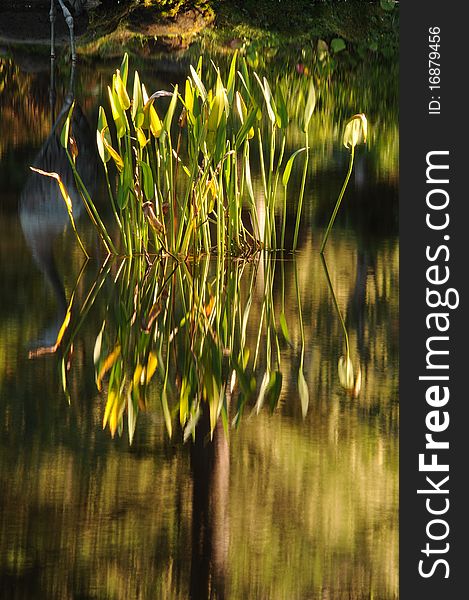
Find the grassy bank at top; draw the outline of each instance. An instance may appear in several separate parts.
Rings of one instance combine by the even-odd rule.
[[[118,3],[114,0],[107,0],[91,12],[88,32],[82,40],[82,52],[109,55],[122,53],[122,44],[133,52],[143,54],[158,51],[184,51],[196,40],[210,44],[213,50],[228,51],[242,47],[269,53],[269,49],[290,51],[315,42],[319,39],[325,40],[337,53],[346,50],[363,55],[369,53],[388,59],[398,58],[398,5],[392,0],[381,0],[377,2],[354,0],[348,2],[299,0],[135,0]]]

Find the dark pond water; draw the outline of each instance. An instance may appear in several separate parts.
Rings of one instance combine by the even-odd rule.
[[[0,59],[0,597],[12,599],[71,599],[228,598],[232,599],[391,600],[398,597],[398,260],[397,213],[398,151],[397,70],[371,61],[330,72],[320,80],[320,99],[311,124],[312,158],[307,180],[305,215],[296,259],[260,259],[248,266],[239,283],[244,295],[252,282],[252,300],[245,341],[254,356],[265,297],[265,279],[274,267],[273,297],[278,314],[283,304],[292,344],[279,343],[283,384],[279,402],[272,413],[267,405],[256,411],[255,396],[228,437],[219,424],[211,441],[202,435],[184,444],[178,429],[168,438],[157,388],[149,390],[146,411],[140,413],[131,446],[126,431],[113,439],[102,425],[106,397],[96,389],[93,350],[103,319],[112,320],[112,307],[119,302],[119,286],[113,283],[120,264],[113,264],[76,337],[68,377],[69,400],[63,392],[58,353],[31,357],[31,350],[53,344],[74,289],[77,307],[83,306],[100,270],[98,249],[75,285],[84,260],[65,219],[53,209],[20,213],[21,198],[29,197],[28,206],[46,202],[51,188],[31,187],[29,168],[50,133],[51,121],[48,62],[26,54]],[[329,278],[347,328],[353,369],[352,386],[344,384],[338,361],[344,354],[344,334],[318,250],[322,234],[346,173],[348,154],[340,142],[344,123],[355,112],[367,113],[371,134],[368,148],[359,150],[353,177],[326,251]],[[75,96],[92,131],[112,73],[119,63],[90,58],[77,66]],[[185,78],[187,62],[140,62],[137,66],[149,89],[160,89]],[[309,392],[309,408],[304,418],[297,385],[302,344],[299,303],[304,330],[304,371]],[[295,92],[287,102],[292,113],[303,76],[278,64],[269,75],[274,80],[285,77]],[[56,113],[67,92],[70,69],[62,62],[56,72]],[[294,118],[287,137],[288,155],[303,142]],[[262,350],[253,373],[259,388],[268,360]],[[95,246],[84,214],[78,224],[89,248]],[[297,189],[301,180],[300,162],[292,174]],[[295,193],[291,193],[289,230],[292,226]],[[103,187],[98,175],[96,197],[99,205]]]

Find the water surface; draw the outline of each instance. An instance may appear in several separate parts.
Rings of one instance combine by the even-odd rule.
[[[48,223],[47,236],[33,236],[20,222],[19,207],[32,163],[51,130],[49,65],[26,55],[0,59],[0,422],[0,597],[15,599],[245,598],[262,599],[397,599],[398,592],[398,276],[397,199],[397,111],[395,70],[372,63],[333,73],[324,88],[312,124],[312,164],[308,175],[305,214],[297,256],[275,263],[275,304],[280,311],[282,267],[285,286],[285,310],[292,343],[281,345],[283,388],[277,409],[247,407],[237,429],[230,429],[228,440],[219,426],[211,443],[201,434],[195,444],[183,443],[180,430],[169,440],[159,400],[150,394],[147,410],[140,413],[132,446],[125,435],[113,439],[101,428],[105,399],[96,389],[92,350],[110,299],[115,298],[111,280],[103,287],[76,340],[69,377],[70,405],[62,390],[58,357],[54,354],[28,359],[31,350],[54,340],[84,259],[57,207]],[[340,139],[344,120],[361,110],[368,115],[372,133],[369,148],[358,155],[354,177],[327,248],[327,264],[336,299],[346,322],[354,365],[360,364],[362,381],[359,393],[350,393],[339,384],[338,361],[344,353],[344,336],[318,252],[322,232],[344,178],[348,157]],[[89,59],[77,68],[76,97],[93,132],[98,109],[117,63]],[[140,74],[153,90],[182,80],[188,66],[182,62],[161,64],[139,63]],[[301,343],[296,280],[298,284],[305,335],[304,369],[310,396],[308,415],[302,416],[297,382]],[[249,345],[255,345],[263,298],[265,264],[260,263],[247,335]],[[101,265],[98,246],[77,287],[77,300],[83,302]],[[67,93],[70,71],[66,63],[57,68],[55,114]],[[287,142],[291,151],[300,144],[300,127],[292,123]],[[94,242],[84,214],[79,225],[89,247]],[[255,377],[261,380],[266,358],[261,356]],[[104,206],[102,183],[98,178],[96,197]],[[299,188],[301,165],[292,174]],[[272,70],[272,79],[286,75]],[[292,73],[292,85],[301,76]]]

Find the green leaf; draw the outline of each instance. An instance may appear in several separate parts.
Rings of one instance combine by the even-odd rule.
[[[309,393],[308,388],[303,372],[302,367],[300,367],[298,375],[298,384],[302,413],[304,419],[308,411],[309,401]]]
[[[230,69],[227,82],[227,94],[229,105],[231,106],[233,101],[235,85],[236,69],[237,58],[238,54],[238,50],[236,50],[234,54],[231,62]]]
[[[173,90],[172,97],[169,107],[164,120],[164,128],[169,134],[170,132],[171,126],[178,98],[178,85],[176,85]]]
[[[122,81],[121,75],[119,70],[117,70],[114,80],[114,88],[120,105],[125,112],[130,106],[130,99],[127,92],[126,87],[123,80]]]
[[[281,88],[278,86],[276,90],[276,101],[278,117],[278,125],[281,129],[285,129],[288,125],[289,120],[287,108]]]
[[[137,71],[135,71],[134,80],[133,94],[132,107],[132,118],[136,127],[137,128],[141,128],[143,124],[144,120],[143,103],[143,99],[141,85],[139,75]]]
[[[335,38],[331,40],[330,46],[332,51],[337,54],[338,53],[344,50],[346,47],[345,41],[341,38]]]
[[[253,126],[256,120],[256,115],[257,111],[256,108],[253,108],[248,115],[244,122],[242,126],[239,130],[236,136],[235,145],[235,149],[238,150],[242,145],[247,138],[249,139],[254,135]]]
[[[269,118],[272,123],[276,123],[276,117],[273,105],[273,101],[271,91],[265,76],[262,83],[256,72],[254,72],[254,76],[258,82],[265,100],[268,114]]]
[[[124,168],[124,162],[120,155],[114,149],[107,141],[105,135],[105,130],[101,135],[101,139],[107,152],[108,152],[113,159],[119,172],[122,172]]]
[[[142,161],[138,161],[140,166],[142,170],[143,182],[143,187],[144,193],[147,199],[148,200],[152,200],[154,196],[155,191],[154,187],[154,183],[152,171],[150,167],[146,162]]]
[[[128,54],[129,53],[125,52],[123,58],[120,69],[122,80],[125,86],[127,85],[128,73],[128,65],[129,59]]]
[[[97,142],[98,152],[101,159],[103,163],[107,163],[110,159],[111,155],[106,146],[111,146],[111,138],[105,112],[101,105],[99,108],[97,136]]]
[[[62,130],[60,139],[62,147],[68,149],[70,124],[75,104],[75,100],[71,106],[69,110]]]
[[[117,132],[117,136],[120,140],[125,134],[126,130],[126,123],[124,111],[123,111],[114,88],[114,84],[112,90],[108,85],[108,92],[112,113],[113,119],[115,123]]]
[[[191,64],[190,69],[191,75],[193,79],[194,83],[196,87],[199,92],[199,94],[202,98],[203,102],[205,102],[207,98],[207,93],[206,89],[201,80],[199,76]]]
[[[287,162],[282,178],[282,182],[284,186],[287,186],[291,173],[293,164],[295,159],[297,155],[306,150],[304,147],[297,150],[292,154]]]

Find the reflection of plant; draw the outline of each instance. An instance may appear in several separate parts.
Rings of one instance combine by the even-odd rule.
[[[156,396],[160,400],[168,434],[172,436],[176,414],[185,439],[195,435],[195,428],[203,412],[207,409],[212,433],[220,416],[224,427],[228,427],[228,416],[231,408],[233,424],[238,424],[247,402],[256,396],[256,374],[264,364],[255,406],[258,412],[265,403],[273,411],[278,403],[282,387],[280,348],[274,308],[273,291],[275,264],[274,257],[265,256],[263,301],[254,347],[248,341],[247,334],[259,262],[202,259],[188,263],[178,263],[169,257],[149,265],[144,257],[123,260],[119,265],[113,283],[113,292],[94,349],[95,378],[98,390],[107,394],[102,427],[108,426],[112,436],[123,431],[125,414],[127,418],[130,444],[134,435],[138,412],[145,409],[148,399]],[[66,360],[88,309],[103,281],[101,275],[80,312],[80,318],[74,323],[69,309],[64,331],[68,326],[72,330],[62,364],[65,391]],[[307,410],[307,387],[303,376],[299,384],[303,415]],[[284,312],[279,320],[284,336],[288,337]],[[304,337],[302,333],[301,372],[304,354]]]
[[[326,261],[323,255],[321,254],[322,263],[328,286],[332,295],[334,306],[340,321],[344,336],[345,351],[345,355],[340,356],[338,363],[338,372],[340,385],[347,391],[356,397],[360,393],[362,381],[360,362],[358,365],[356,373],[351,359],[349,339],[347,330],[343,316],[339,307],[333,286],[329,274]]]

